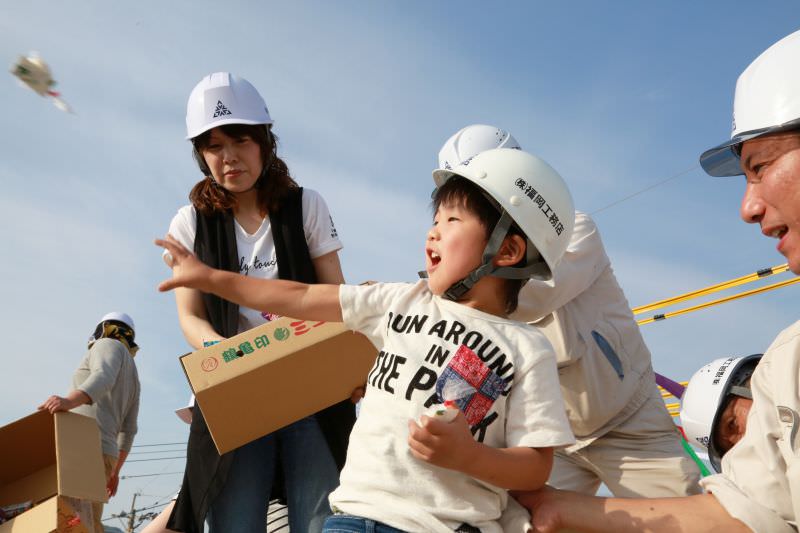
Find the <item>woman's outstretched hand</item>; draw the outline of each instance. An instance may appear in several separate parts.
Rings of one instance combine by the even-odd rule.
[[[155,245],[166,249],[171,258],[170,265],[173,271],[173,277],[161,283],[158,287],[158,291],[165,292],[180,287],[192,288],[202,290],[209,280],[213,269],[201,262],[192,252],[187,249],[172,236],[168,233],[165,239],[155,239]]]

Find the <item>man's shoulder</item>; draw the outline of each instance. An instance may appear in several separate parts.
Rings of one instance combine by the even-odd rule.
[[[785,348],[789,345],[796,345],[800,344],[800,321],[797,321],[792,324],[780,332],[770,346],[765,354],[765,357],[769,356],[771,352],[774,352]]]

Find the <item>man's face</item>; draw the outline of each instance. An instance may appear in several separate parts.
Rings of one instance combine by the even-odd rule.
[[[787,132],[768,135],[747,141],[742,145],[741,160],[742,167],[746,177],[746,188],[740,210],[741,219],[749,223],[759,223],[763,234],[769,237],[779,239],[777,250],[786,257],[790,268],[795,274],[800,274],[800,132]]]
[[[733,396],[728,403],[719,420],[716,431],[716,442],[719,446],[721,455],[723,455],[741,439],[745,432],[747,423],[747,417],[753,402],[749,399],[737,396]]]

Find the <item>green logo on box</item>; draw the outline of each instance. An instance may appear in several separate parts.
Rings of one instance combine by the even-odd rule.
[[[281,341],[285,340],[290,336],[290,332],[288,328],[277,328],[274,332],[274,338],[279,341]]]

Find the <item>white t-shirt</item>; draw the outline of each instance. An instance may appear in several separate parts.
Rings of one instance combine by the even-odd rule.
[[[254,234],[249,234],[234,220],[236,242],[239,258],[239,272],[244,275],[265,279],[278,279],[278,271],[271,225],[268,215]],[[303,223],[306,240],[311,258],[315,259],[328,253],[340,250],[342,246],[326,203],[318,192],[304,187],[302,197]],[[169,233],[188,249],[193,251],[197,225],[195,208],[191,205],[181,207],[169,225]],[[268,310],[254,310],[240,306],[238,332],[249,330],[275,318]]]
[[[408,419],[419,417],[430,403],[440,403],[437,394],[464,386],[467,396],[458,401],[471,426],[476,439],[491,447],[558,447],[574,443],[559,390],[555,356],[545,336],[534,327],[489,314],[433,295],[424,280],[413,284],[379,284],[368,286],[340,286],[340,299],[346,327],[364,333],[381,352],[367,378],[367,392],[349,442],[346,463],[340,477],[340,485],[330,496],[331,506],[342,512],[376,520],[407,531],[452,531],[463,523],[480,528],[483,533],[502,532],[497,522],[508,500],[506,491],[457,472],[428,464],[413,457],[408,447]]]

